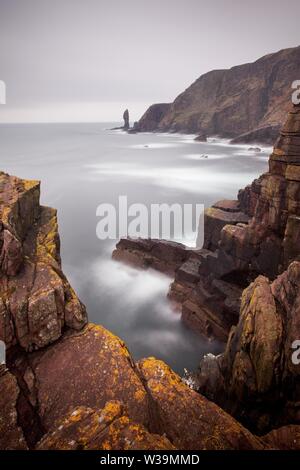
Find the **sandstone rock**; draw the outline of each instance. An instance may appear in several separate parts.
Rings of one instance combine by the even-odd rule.
[[[175,450],[174,446],[170,443],[166,437],[148,433],[145,427],[130,420],[124,411],[124,407],[121,402],[115,401],[109,401],[102,410],[97,411],[89,408],[81,407],[75,409],[63,419],[58,422],[57,428],[44,436],[37,446],[37,450],[48,450],[52,449],[67,450]]]
[[[39,209],[39,182],[35,181],[25,181],[1,172],[0,173],[0,192],[1,196],[0,203],[0,272],[9,276],[15,275],[21,267],[23,260],[22,242],[26,236],[29,229],[34,222],[38,215]]]
[[[146,382],[147,390],[155,404],[157,425],[165,432],[168,439],[178,448],[182,450],[209,450],[232,449],[262,449],[263,446],[259,439],[255,437],[222,410],[212,403],[186,386],[181,380],[166,364],[153,358],[149,358],[139,362],[138,367]]]
[[[174,274],[175,270],[186,260],[190,252],[185,246],[179,243],[152,239],[121,239],[118,243],[112,255],[113,259],[125,262],[125,263],[145,269],[152,268],[167,274]]]
[[[56,210],[39,206],[39,183],[27,181],[1,174],[0,179],[0,186],[3,190],[3,202],[1,215],[2,219],[2,227],[7,227],[0,232],[2,239],[2,245],[0,258],[3,272],[0,281],[0,339],[4,341],[8,348],[17,344],[27,350],[41,348],[58,339],[65,327],[76,329],[81,329],[87,321],[85,309],[76,296],[61,270],[59,248],[60,248]]]
[[[268,446],[272,449],[281,450],[300,450],[300,426],[294,425],[288,425],[290,426],[285,426],[274,430],[267,434],[262,439],[266,444]]]
[[[292,363],[292,345],[295,340],[300,337],[300,316],[299,312],[300,290],[300,262],[293,262],[286,271],[272,283],[265,277],[259,276],[243,293],[240,317],[237,326],[233,328],[229,337],[225,353],[219,357],[210,359],[213,363],[208,370],[206,363],[200,365],[201,371],[196,380],[199,385],[198,389],[217,402],[254,431],[260,433],[265,432],[273,427],[290,423],[300,423],[299,395],[300,393],[299,366]],[[214,369],[218,371],[218,378],[211,381],[207,373]]]
[[[109,400],[118,400],[123,402],[128,411],[128,416],[139,423],[148,425],[148,400],[146,392],[136,370],[132,359],[124,343],[112,334],[100,326],[89,324],[83,331],[66,334],[60,341],[44,350],[36,352],[26,356],[25,365],[19,364],[14,361],[12,368],[16,374],[21,374],[24,379],[28,373],[32,374],[31,383],[27,384],[28,394],[32,396],[36,392],[36,399],[39,404],[38,411],[42,426],[47,431],[55,426],[56,421],[73,409],[82,406],[101,410]]]
[[[220,238],[222,228],[226,225],[235,225],[239,223],[248,223],[250,217],[242,212],[231,211],[221,208],[219,202],[218,207],[214,206],[205,210],[205,222],[204,220],[205,232],[204,243],[203,248],[212,250],[213,251],[217,249]]]
[[[18,387],[17,382],[13,375],[8,372],[3,371],[0,375],[0,450],[27,450],[27,445],[22,430],[19,425],[18,420],[18,399],[20,391]]]

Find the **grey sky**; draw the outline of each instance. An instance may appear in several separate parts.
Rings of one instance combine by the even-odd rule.
[[[79,120],[118,120],[126,106],[135,120],[148,104],[161,101],[171,101],[204,72],[217,68],[223,68],[254,60],[265,54],[300,44],[299,26],[300,0],[255,0],[249,1],[227,0],[58,0],[0,0],[0,79],[5,81],[7,86],[7,106],[0,105],[0,121]]]

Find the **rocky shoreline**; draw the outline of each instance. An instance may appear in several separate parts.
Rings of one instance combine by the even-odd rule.
[[[270,171],[240,193],[237,201],[219,201],[206,215],[207,231],[204,250],[189,250],[182,245],[156,240],[121,240],[113,254],[114,258],[145,268],[151,267],[175,276],[169,296],[181,308],[184,321],[205,336],[227,340],[225,353],[217,357],[210,355],[204,358],[197,373],[189,381],[183,380],[161,361],[151,357],[135,363],[123,341],[101,326],[88,323],[86,311],[62,272],[56,210],[39,206],[40,182],[22,180],[0,172],[0,338],[7,346],[6,366],[0,367],[0,449],[92,449],[105,450],[154,449],[209,450],[232,449],[248,450],[300,448],[299,368],[290,361],[290,343],[300,337],[299,290],[300,264],[298,260],[299,168],[300,110],[294,108],[270,159]]]

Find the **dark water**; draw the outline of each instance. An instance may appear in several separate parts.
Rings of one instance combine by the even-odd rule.
[[[90,321],[102,324],[124,339],[135,358],[153,355],[164,360],[181,374],[184,367],[195,368],[204,353],[218,351],[221,345],[204,342],[181,324],[179,315],[172,312],[166,298],[169,282],[166,277],[150,272],[140,272],[112,261],[111,253],[115,243],[111,241],[100,241],[96,236],[96,209],[99,204],[105,202],[116,204],[119,195],[127,195],[129,203],[200,203],[208,206],[218,199],[235,197],[238,189],[249,183],[267,168],[268,149],[259,154],[248,151],[246,146],[231,146],[225,142],[196,143],[188,136],[149,134],[129,135],[107,130],[112,124],[45,124],[39,125],[0,125],[0,166],[1,170],[29,179],[40,179],[42,183],[41,203],[57,208],[62,246],[63,268],[80,297],[87,307]],[[203,153],[209,158],[202,158]]]

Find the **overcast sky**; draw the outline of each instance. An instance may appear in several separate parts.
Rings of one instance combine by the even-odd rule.
[[[131,110],[131,119],[137,119],[150,103],[171,101],[200,75],[212,69],[229,67],[254,60],[268,53],[300,44],[300,0],[205,0],[0,0],[0,79],[7,83],[7,105],[0,105],[0,122],[45,121],[118,121],[126,106]]]

